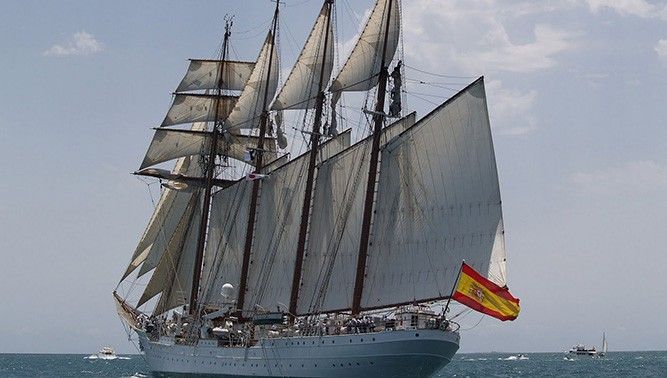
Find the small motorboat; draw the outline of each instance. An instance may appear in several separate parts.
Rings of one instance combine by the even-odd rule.
[[[111,347],[107,346],[103,347],[98,351],[97,356],[100,359],[116,359],[117,357],[116,353],[115,352]]]

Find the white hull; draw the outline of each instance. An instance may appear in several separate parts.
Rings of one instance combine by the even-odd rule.
[[[403,330],[372,333],[263,339],[251,347],[219,347],[214,340],[202,340],[197,346],[175,345],[166,337],[157,342],[149,341],[144,333],[139,332],[139,338],[151,371],[159,376],[197,375],[212,376],[317,377],[430,377],[450,362],[459,347],[459,334],[455,331],[423,330]]]

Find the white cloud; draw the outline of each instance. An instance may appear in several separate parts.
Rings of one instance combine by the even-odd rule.
[[[576,173],[571,176],[571,182],[584,192],[589,194],[602,195],[613,195],[634,196],[646,194],[663,192],[667,190],[667,167],[650,160],[636,161],[630,162],[620,166],[607,168],[590,172],[580,172]]]
[[[74,33],[74,34],[70,39],[63,44],[55,44],[43,53],[46,56],[60,56],[58,57],[77,55],[88,55],[102,51],[102,44],[96,40],[94,36],[84,31]]]
[[[654,49],[660,58],[667,62],[667,39],[663,39],[659,40]]]
[[[492,125],[497,129],[500,134],[507,135],[520,135],[527,134],[536,128],[536,121],[535,117],[531,112],[532,107],[537,96],[537,92],[533,90],[523,93],[517,90],[504,88],[501,81],[493,80],[486,83],[486,87]]]
[[[539,94],[534,90],[521,90],[508,86],[508,81],[498,80],[507,72],[529,74],[551,69],[559,65],[558,55],[576,48],[579,42],[580,34],[537,20],[552,19],[553,12],[570,9],[581,5],[568,0],[558,0],[546,2],[494,0],[418,0],[404,3],[403,16],[406,64],[429,71],[447,75],[475,76],[484,74],[495,79],[487,82],[488,98],[493,127],[498,133],[508,135],[522,135],[533,131],[538,125],[537,117],[532,110]]]
[[[577,34],[545,24],[534,24],[527,42],[516,42],[511,38],[503,21],[508,24],[520,17],[547,12],[554,9],[554,5],[545,5],[528,2],[509,3],[495,0],[453,1],[422,0],[404,4],[404,15],[406,54],[414,59],[418,59],[432,67],[447,68],[470,75],[475,74],[502,71],[525,73],[535,72],[557,66],[556,55],[576,47]]]
[[[606,8],[610,9],[624,16],[636,16],[642,18],[656,18],[667,21],[667,4],[654,4],[650,3],[645,0],[587,0],[588,6],[593,13],[597,13]]]

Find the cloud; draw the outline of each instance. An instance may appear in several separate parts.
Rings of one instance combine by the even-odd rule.
[[[546,14],[554,9],[554,5],[546,5],[529,2],[509,2],[496,0],[454,1],[421,0],[404,4],[404,15],[406,54],[414,59],[420,59],[432,67],[449,66],[445,68],[470,75],[474,74],[503,71],[525,73],[531,73],[551,68],[557,65],[556,55],[576,47],[578,34],[543,23],[532,25],[529,35],[521,35],[528,42],[517,42],[511,38],[508,29],[517,18],[537,14]]]
[[[587,0],[589,8],[593,13],[598,13],[605,8],[610,9],[623,16],[634,16],[642,18],[656,18],[667,21],[667,4],[652,4],[644,0]]]
[[[518,90],[504,88],[501,81],[497,80],[493,80],[486,83],[486,87],[492,125],[502,135],[523,135],[533,131],[536,127],[536,118],[531,112],[535,100],[537,96],[537,92],[533,90],[523,93]]]
[[[602,169],[590,172],[579,172],[571,175],[570,181],[584,193],[598,195],[614,195],[635,196],[644,194],[665,192],[667,189],[667,167],[650,160],[641,160],[627,163],[619,166]]]
[[[94,36],[84,31],[80,31],[73,34],[71,38],[63,44],[55,44],[43,53],[46,56],[55,56],[62,57],[76,55],[87,55],[96,53],[103,50],[101,43],[96,40]]]
[[[659,40],[654,49],[660,58],[666,62],[667,62],[667,39],[662,39],[660,40]]]

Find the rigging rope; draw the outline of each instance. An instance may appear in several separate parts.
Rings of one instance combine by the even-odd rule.
[[[476,76],[458,76],[439,74],[431,72],[411,66],[410,66],[406,64],[406,67],[418,72],[433,76],[445,78],[456,79],[474,79],[478,77]]]

